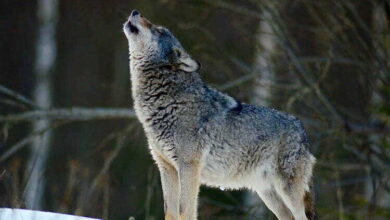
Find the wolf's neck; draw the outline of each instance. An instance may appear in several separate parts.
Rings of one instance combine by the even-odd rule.
[[[131,72],[132,87],[133,97],[136,105],[147,106],[151,109],[160,107],[167,104],[177,101],[181,102],[186,100],[190,102],[201,97],[202,89],[204,85],[197,73],[188,73],[180,71],[175,71],[166,67],[140,66],[131,66]],[[192,91],[190,95],[188,94],[190,90]]]
[[[132,88],[134,103],[134,107],[137,115],[146,130],[153,134],[158,139],[168,139],[173,137],[172,128],[178,125],[182,121],[178,119],[188,115],[195,116],[199,108],[198,104],[202,102],[205,90],[204,85],[200,79],[198,74],[172,71],[166,68],[148,69],[133,69],[131,74],[132,82]]]

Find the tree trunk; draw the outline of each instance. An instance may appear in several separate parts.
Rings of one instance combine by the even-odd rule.
[[[255,79],[255,84],[253,94],[251,101],[254,104],[267,106],[271,105],[269,101],[272,99],[272,83],[274,79],[274,75],[272,59],[276,49],[275,44],[276,44],[274,35],[272,32],[271,24],[272,20],[271,16],[269,16],[269,12],[263,10],[262,15],[263,19],[259,23],[258,31],[257,36],[257,49],[253,66],[258,75]]]
[[[256,105],[271,106],[272,94],[272,84],[274,81],[274,73],[273,68],[272,57],[275,56],[276,44],[274,35],[271,27],[272,25],[272,18],[267,10],[262,10],[261,13],[262,19],[259,21],[257,34],[256,37],[256,48],[255,57],[253,65],[253,69],[257,75],[255,78],[255,82],[253,88],[252,95],[250,98],[250,102]],[[266,220],[269,212],[257,194],[249,191],[245,193],[244,200],[246,206],[251,207],[252,212],[251,215],[257,218]]]
[[[33,94],[34,101],[39,108],[46,109],[51,107],[51,78],[50,76],[55,62],[57,46],[55,38],[58,2],[57,0],[38,0],[38,22],[39,28],[36,45],[35,78],[35,88]],[[43,201],[42,197],[45,185],[45,179],[44,175],[45,169],[45,165],[49,148],[51,136],[51,132],[49,131],[43,135],[36,137],[31,146],[31,154],[27,166],[28,178],[25,193],[25,199],[27,208],[32,209],[42,209],[42,205]],[[50,120],[40,120],[32,124],[33,130],[40,130],[50,126]]]

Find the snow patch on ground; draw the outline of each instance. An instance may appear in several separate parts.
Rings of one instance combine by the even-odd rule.
[[[0,208],[0,220],[100,220],[86,217],[76,216],[65,214],[54,213],[50,212],[38,211],[28,210],[22,209]]]

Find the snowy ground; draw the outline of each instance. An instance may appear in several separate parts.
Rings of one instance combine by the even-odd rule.
[[[36,211],[20,209],[0,208],[0,219],[3,220],[99,220],[97,219],[89,218],[85,217],[69,215],[65,214],[54,213],[50,212]]]

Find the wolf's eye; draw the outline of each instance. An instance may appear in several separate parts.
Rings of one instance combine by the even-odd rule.
[[[154,29],[160,34],[163,34],[163,29],[159,28]]]
[[[174,49],[174,51],[177,57],[181,57],[181,51],[178,49]]]

